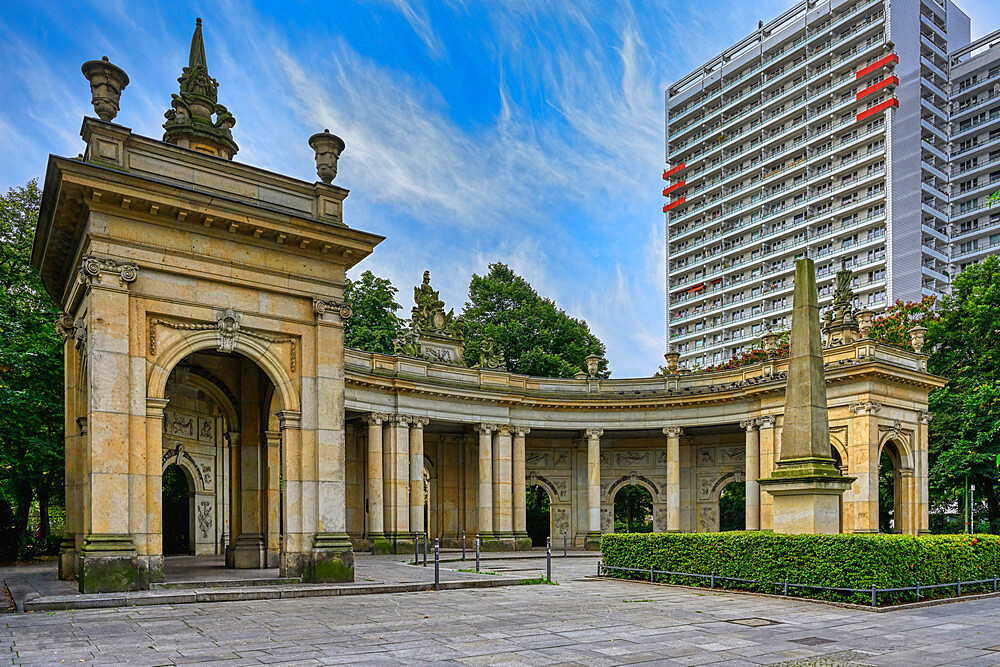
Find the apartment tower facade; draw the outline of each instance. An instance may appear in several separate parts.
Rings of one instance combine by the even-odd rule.
[[[790,321],[794,260],[807,255],[816,261],[821,307],[832,300],[834,274],[843,266],[853,270],[857,305],[880,310],[897,299],[912,300],[947,289],[951,255],[949,196],[949,53],[970,43],[970,19],[949,0],[807,0],[780,15],[670,87],[666,93],[666,164],[665,171],[667,342],[687,364],[704,367],[720,363],[750,347],[766,329],[786,329]]]

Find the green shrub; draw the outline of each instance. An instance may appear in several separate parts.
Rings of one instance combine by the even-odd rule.
[[[647,572],[651,566],[657,570],[742,578],[779,585],[764,585],[716,580],[716,587],[779,593],[783,591],[783,582],[863,589],[924,585],[993,578],[1000,573],[1000,535],[937,535],[919,536],[867,534],[821,535],[790,535],[756,531],[716,533],[606,534],[602,540],[602,562],[608,566],[636,568]],[[792,587],[789,595],[870,604],[870,593],[840,593]],[[879,604],[915,601],[915,592],[879,593]],[[709,586],[709,580],[690,577],[656,575],[656,581]],[[955,595],[955,588],[921,591],[921,598]],[[649,574],[608,571],[609,576],[648,580]],[[964,592],[992,590],[992,583],[962,588]]]

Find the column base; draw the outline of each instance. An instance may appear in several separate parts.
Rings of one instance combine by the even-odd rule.
[[[314,540],[309,570],[304,580],[313,583],[348,582],[354,582],[354,553],[349,538],[346,533],[316,533]]]
[[[530,536],[524,531],[515,531],[514,535],[515,545],[515,551],[530,551],[532,548],[532,542]]]
[[[849,489],[855,478],[842,476],[827,459],[814,458],[779,462],[777,471],[768,479],[760,480],[761,487],[772,496],[772,527],[774,532],[792,534],[840,534],[840,504],[843,493]]]
[[[601,551],[601,533],[599,532],[588,532],[585,537],[584,542],[584,550],[589,551]]]
[[[140,581],[142,589],[149,589],[149,584],[163,582],[165,577],[164,570],[164,556],[161,554],[138,556],[137,559],[140,577]]]
[[[98,593],[132,591],[142,589],[137,557],[132,536],[127,534],[92,534],[86,536],[79,553],[77,568],[80,593]]]
[[[75,579],[77,574],[77,562],[78,554],[76,550],[75,538],[72,536],[64,536],[60,545],[58,561],[58,579],[66,581],[71,581]]]
[[[413,533],[385,533],[385,540],[391,549],[385,553],[403,554],[412,555],[414,551],[415,538]]]
[[[388,554],[393,553],[393,546],[392,541],[388,539],[384,533],[378,532],[368,533],[367,540],[371,545],[371,550],[373,554]]]
[[[226,556],[226,566],[235,569],[262,569],[267,567],[267,552],[264,534],[259,533],[241,533],[231,546],[227,547]]]

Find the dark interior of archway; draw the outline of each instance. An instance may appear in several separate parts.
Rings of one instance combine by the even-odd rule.
[[[191,554],[190,524],[190,490],[186,474],[179,466],[171,464],[164,472],[162,479],[162,491],[163,551],[165,555]]]
[[[546,538],[550,536],[550,500],[548,494],[540,485],[529,485],[526,491],[526,529],[532,542],[532,546],[546,546]]]
[[[614,514],[615,532],[644,533],[652,532],[653,528],[652,521],[652,498],[650,492],[643,486],[636,484],[631,484],[621,488],[615,495],[614,506]]]
[[[883,533],[890,533],[895,532],[895,481],[896,473],[894,460],[892,455],[895,451],[893,446],[890,442],[884,448],[880,458],[878,488],[879,494],[879,530]],[[894,449],[890,452],[890,448]]]
[[[737,531],[746,529],[746,482],[732,482],[724,487],[720,495],[719,506],[720,531]]]

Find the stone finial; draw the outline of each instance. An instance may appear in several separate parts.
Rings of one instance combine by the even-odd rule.
[[[227,159],[231,159],[238,151],[238,147],[232,137],[231,129],[236,123],[235,117],[217,101],[218,82],[209,75],[202,32],[202,22],[198,17],[190,48],[188,66],[184,67],[178,81],[180,85],[179,94],[172,94],[171,107],[165,114],[163,141]]]
[[[666,369],[669,374],[676,374],[678,371],[678,366],[680,355],[672,346],[664,355],[666,362]]]
[[[587,368],[587,374],[589,378],[593,378],[597,377],[601,356],[594,354],[586,356],[585,360]]]
[[[855,318],[859,329],[860,337],[863,339],[870,338],[875,312],[867,308],[863,308],[855,313]]]
[[[111,122],[118,114],[121,94],[130,81],[127,74],[120,68],[112,64],[105,55],[101,60],[86,61],[82,66],[82,73],[89,80],[92,96],[92,103],[98,116],[105,122]]]
[[[781,335],[768,328],[766,332],[762,336],[763,348],[769,358],[775,358],[777,355],[778,341]]]
[[[910,328],[908,331],[910,338],[911,345],[916,353],[920,354],[925,343],[928,328],[918,325]]]
[[[331,133],[327,128],[323,132],[312,135],[308,142],[315,152],[315,157],[317,168],[317,174],[324,183],[329,184],[336,178],[338,160],[345,148],[345,143],[341,138]]]

